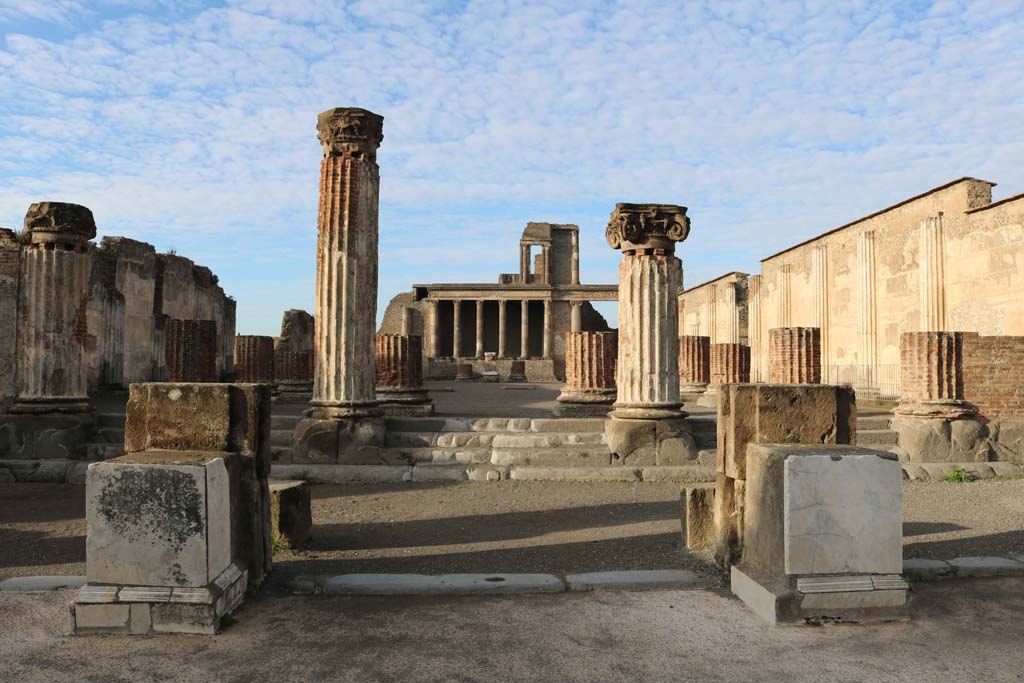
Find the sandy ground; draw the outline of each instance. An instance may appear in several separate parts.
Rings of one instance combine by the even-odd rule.
[[[265,596],[247,602],[236,615],[237,622],[219,636],[108,637],[66,637],[66,605],[73,593],[0,594],[0,679],[22,683],[192,681],[343,681],[385,683],[500,681],[586,682],[707,681],[852,681],[1003,682],[1024,680],[1020,645],[1024,640],[1024,578],[944,581],[914,586],[912,622],[869,626],[771,627],[759,622],[741,603],[718,591],[571,594],[485,598],[364,598]]]
[[[651,483],[577,483],[508,481],[497,483],[354,485],[314,486],[314,539],[299,552],[282,552],[276,559],[277,574],[364,572],[564,572],[685,567],[705,572],[706,560],[681,548],[678,485]],[[1024,552],[1024,480],[1004,481],[987,480],[960,484],[904,482],[905,556],[947,559],[967,555],[1004,555],[1009,552]],[[0,577],[40,574],[84,574],[84,487],[43,484],[0,484]]]

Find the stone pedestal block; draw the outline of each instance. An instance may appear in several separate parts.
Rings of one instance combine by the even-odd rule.
[[[725,567],[735,563],[742,551],[742,496],[737,494],[746,480],[746,455],[748,443],[791,443],[829,445],[855,443],[856,409],[854,394],[848,387],[820,385],[734,384],[723,386],[719,394],[717,422],[717,468],[719,476],[716,487],[716,516],[725,525],[718,528],[716,559]]]
[[[684,394],[699,394],[704,392],[711,380],[710,361],[711,338],[707,336],[696,336],[684,335],[680,340],[680,392]]]
[[[456,366],[456,370],[455,381],[471,381],[475,379],[472,363],[458,363]]]
[[[241,335],[235,337],[235,377],[237,382],[244,383],[274,383],[274,338],[267,336]]]
[[[684,415],[674,419],[645,420],[616,418],[608,420],[605,425],[605,435],[612,454],[612,464],[632,466],[649,465],[691,465],[697,462],[698,451],[691,427]]]
[[[732,568],[732,590],[769,623],[819,621],[868,621],[907,618],[908,589],[902,578],[902,470],[893,453],[843,446],[750,444],[746,454],[748,477],[746,482],[743,529],[744,546],[742,563]]]
[[[298,423],[293,434],[292,451],[294,464],[332,464],[361,465],[386,464],[381,457],[385,440],[386,428],[384,417],[365,417],[324,419],[308,417]]]
[[[511,360],[508,382],[527,382],[526,364],[526,360]]]
[[[422,338],[418,336],[380,334],[376,338],[376,358],[377,398],[386,415],[433,415],[433,403],[422,381]]]
[[[276,545],[282,543],[291,548],[296,548],[302,545],[308,538],[312,528],[311,503],[310,486],[304,481],[291,481],[289,482],[271,482],[269,487],[272,537]]]
[[[567,417],[600,416],[608,413],[616,397],[616,363],[617,353],[616,334],[612,332],[569,332],[567,336],[566,359],[566,382],[557,398],[557,404],[553,411],[556,416]]]
[[[713,520],[713,503],[716,489],[710,488],[684,488],[681,492],[682,516],[681,525],[685,547],[689,549],[696,549],[712,545],[715,540],[715,532]]]
[[[815,384],[821,382],[821,329],[816,327],[786,327],[769,330],[769,378],[770,383]]]
[[[166,373],[169,382],[217,382],[216,360],[218,347],[216,324],[214,320],[191,320],[169,319],[165,321],[163,338]]]

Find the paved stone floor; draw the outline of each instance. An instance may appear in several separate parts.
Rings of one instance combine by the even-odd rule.
[[[0,594],[0,678],[21,683],[188,681],[352,681],[362,683],[480,681],[602,682],[691,681],[856,681],[999,682],[1024,680],[1019,644],[1024,641],[1024,578],[1003,578],[916,584],[912,622],[870,626],[770,627],[759,622],[734,598],[714,591],[567,594],[489,598],[365,598],[266,596],[248,602],[236,615],[238,621],[217,637],[64,637],[70,591],[39,594]]]

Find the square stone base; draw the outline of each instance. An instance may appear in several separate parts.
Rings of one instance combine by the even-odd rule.
[[[605,421],[605,432],[609,448],[612,453],[612,464],[632,466],[649,465],[688,465],[697,463],[698,451],[690,425],[682,412],[679,417],[662,419],[626,419],[618,418],[613,415]]]
[[[306,417],[297,424],[293,434],[292,449],[294,464],[321,464],[372,465],[383,464],[382,453],[386,432],[384,417],[358,417],[326,418]]]
[[[193,588],[88,584],[81,589],[69,608],[70,629],[74,635],[101,634],[120,634],[143,635],[169,633],[212,635],[218,631],[222,617],[236,610],[243,601],[247,585],[247,572],[235,565],[231,565],[207,587]]]
[[[733,566],[731,570],[731,591],[764,621],[773,624],[868,623],[883,621],[909,621],[910,598],[907,583],[898,575],[847,575],[804,577],[787,577],[771,580]]]

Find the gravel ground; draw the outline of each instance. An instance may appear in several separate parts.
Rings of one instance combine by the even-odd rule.
[[[653,483],[578,483],[509,481],[494,483],[357,485],[314,486],[314,537],[310,544],[299,552],[281,552],[276,559],[278,574],[342,572],[563,572],[684,567],[703,572],[710,571],[706,558],[681,549],[677,485]],[[1024,551],[1024,480],[960,483],[904,482],[905,556],[947,559],[967,555],[1000,555]],[[0,484],[0,577],[40,574],[84,574],[84,487],[43,484]]]
[[[739,601],[717,591],[604,592],[481,598],[280,596],[263,592],[234,615],[237,621],[217,637],[189,636],[132,637],[128,636],[66,637],[67,607],[72,591],[30,594],[0,593],[0,680],[22,683],[145,682],[351,681],[361,683],[535,681],[544,683],[733,681],[858,682],[920,681],[930,683],[1023,682],[1020,645],[1024,640],[1024,577],[915,584],[912,622],[863,626],[771,627],[757,620]]]

